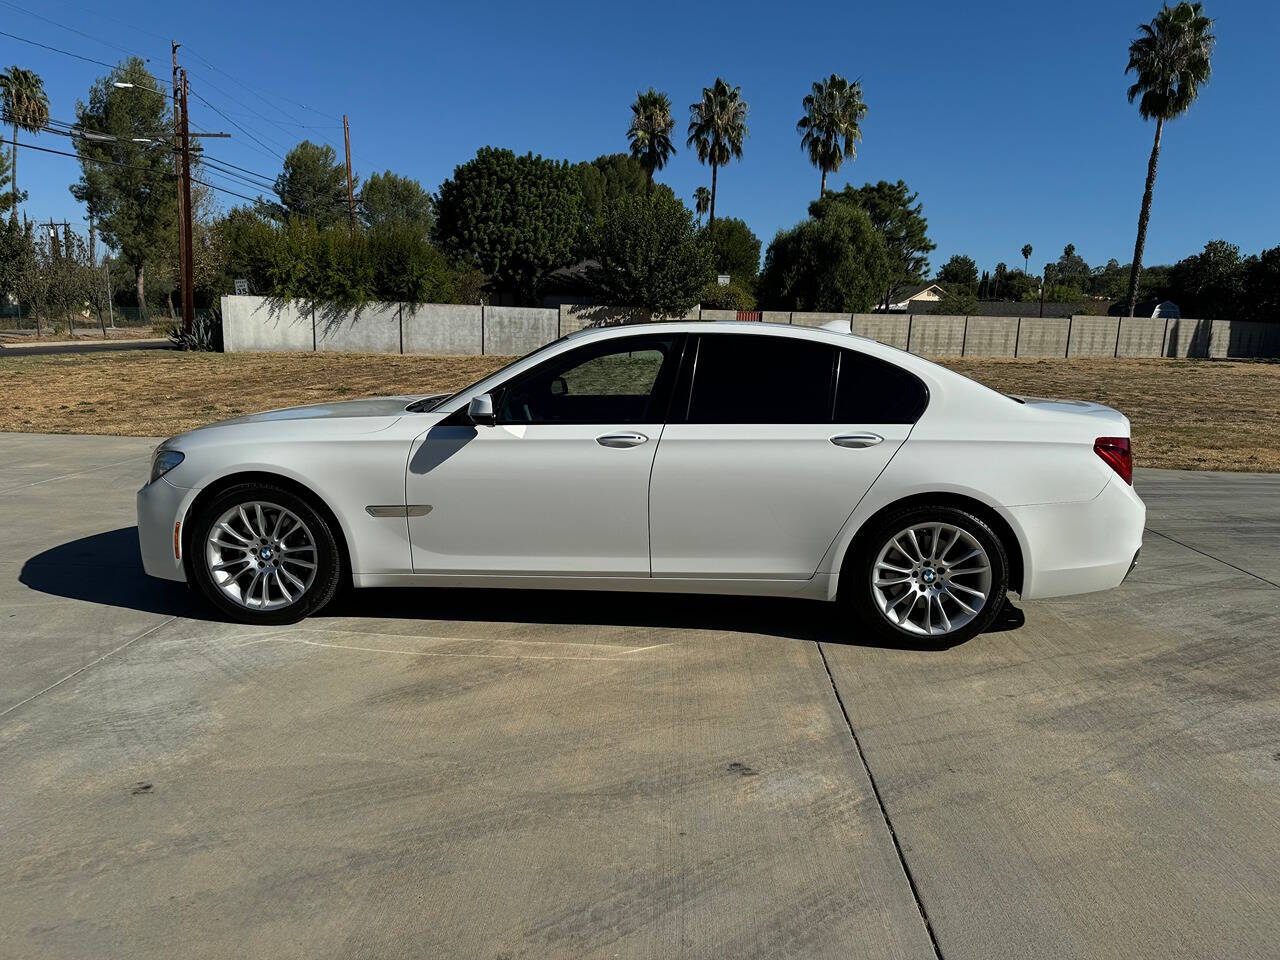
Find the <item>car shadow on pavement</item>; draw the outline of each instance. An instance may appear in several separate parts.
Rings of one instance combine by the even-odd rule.
[[[206,620],[215,618],[212,611],[207,607],[182,584],[147,576],[142,567],[136,525],[68,541],[35,555],[23,564],[18,579],[22,584],[41,593],[144,612]]]
[[[840,606],[816,601],[779,598],[626,592],[494,589],[456,589],[425,587],[414,589],[368,589],[343,591],[320,616],[549,624],[602,625],[736,632],[836,644],[882,647],[886,644],[868,636]],[[34,590],[51,595],[146,612],[203,620],[223,619],[185,585],[146,576],[140,560],[136,527],[131,526],[74,540],[43,551],[25,562],[19,575],[20,582]],[[989,632],[1017,629],[1026,621],[1023,612],[1007,601]],[[899,649],[942,650],[952,644],[921,639],[895,644]]]

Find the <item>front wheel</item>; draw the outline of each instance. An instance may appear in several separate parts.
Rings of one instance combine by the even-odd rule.
[[[887,517],[860,539],[842,575],[842,594],[866,626],[883,639],[897,643],[914,640],[940,644],[956,644],[972,638],[990,626],[1005,602],[1009,564],[1002,542],[982,519],[960,508],[945,506],[923,506],[904,509]]]
[[[334,596],[340,579],[341,557],[330,523],[305,500],[290,491],[268,484],[241,484],[221,492],[197,514],[189,543],[188,565],[195,584],[216,608],[237,621],[266,625],[294,623],[319,610]]]

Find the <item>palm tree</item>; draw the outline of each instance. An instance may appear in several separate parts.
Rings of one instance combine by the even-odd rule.
[[[695,212],[697,217],[701,222],[701,217],[707,213],[710,207],[711,201],[711,192],[706,186],[699,186],[694,190]]]
[[[1033,252],[1033,246],[1029,243],[1023,246],[1020,251],[1024,258],[1024,274],[1029,275],[1029,259]]]
[[[741,158],[743,143],[749,131],[746,122],[748,104],[742,99],[740,87],[731,87],[719,76],[712,86],[703,89],[701,100],[690,105],[690,120],[688,130],[687,145],[696,148],[699,161],[710,165],[712,174],[708,224],[714,224],[717,186],[717,170],[732,159]]]
[[[646,171],[651,188],[655,171],[661,170],[676,151],[671,141],[671,133],[674,127],[670,101],[667,95],[652,88],[643,93],[639,93],[631,107],[633,116],[627,133],[631,156],[640,162]]]
[[[11,211],[11,218],[16,221],[19,197],[17,171],[18,146],[17,137],[19,128],[35,135],[45,128],[49,120],[49,104],[42,80],[35,72],[23,69],[15,65],[0,74],[2,121],[13,124],[12,190],[14,201]]]
[[[827,80],[813,83],[811,92],[802,101],[805,114],[797,123],[797,131],[802,133],[801,149],[807,149],[810,161],[821,170],[820,199],[824,193],[827,175],[838,171],[844,159],[856,157],[855,143],[862,139],[860,124],[867,111],[859,81],[849,83],[845,78],[833,73]]]
[[[1140,114],[1144,120],[1156,119],[1156,126],[1140,213],[1128,291],[1128,316],[1133,317],[1136,305],[1139,279],[1158,163],[1164,122],[1185,113],[1197,98],[1201,86],[1208,82],[1211,70],[1211,55],[1215,39],[1210,31],[1213,21],[1202,14],[1202,3],[1181,2],[1171,8],[1167,3],[1150,23],[1139,25],[1140,35],[1130,43],[1126,73],[1133,72],[1137,77],[1127,92],[1129,103],[1138,100]]]

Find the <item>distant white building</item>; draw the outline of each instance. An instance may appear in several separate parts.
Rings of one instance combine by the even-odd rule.
[[[889,305],[889,312],[912,312],[913,305],[940,301],[945,296],[945,290],[935,283],[929,282],[909,287],[899,293],[900,300]]]

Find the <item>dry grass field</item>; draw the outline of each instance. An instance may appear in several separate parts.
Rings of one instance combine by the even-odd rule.
[[[457,389],[503,364],[510,358],[322,354],[206,354],[155,351],[0,358],[0,431],[166,436],[219,419],[284,406],[385,394],[422,394]],[[942,361],[948,366],[1004,392],[1096,400],[1118,408],[1132,419],[1136,461],[1140,466],[1280,472],[1280,419],[1276,408],[1280,390],[1280,363],[1149,359],[1096,360],[955,358]]]

